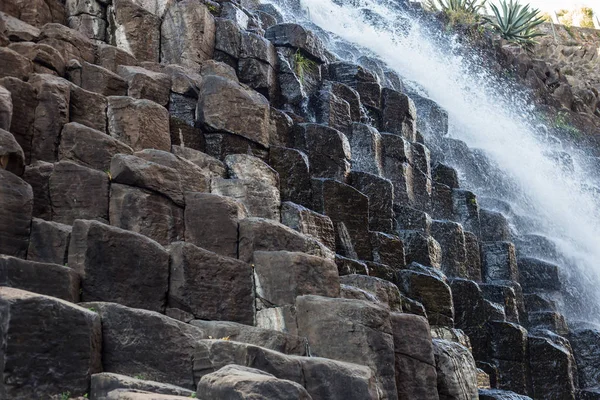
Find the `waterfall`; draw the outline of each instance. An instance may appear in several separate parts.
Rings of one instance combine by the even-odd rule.
[[[497,199],[509,204],[512,212],[508,215],[516,236],[535,234],[549,238],[556,245],[558,256],[545,256],[559,264],[571,298],[581,300],[563,311],[572,319],[579,318],[600,321],[600,297],[598,287],[600,272],[600,210],[594,174],[587,166],[590,158],[581,151],[571,148],[549,134],[544,122],[522,92],[483,68],[479,58],[447,34],[431,28],[422,20],[403,10],[398,0],[280,0],[275,2],[290,19],[311,25],[334,50],[340,58],[350,60],[360,54],[373,55],[402,76],[410,90],[430,98],[449,113],[449,137],[463,141],[478,154],[483,154],[490,162],[485,176],[477,176],[459,159],[449,157],[444,161],[456,168],[461,176],[461,185],[481,197]],[[426,135],[426,144],[432,148],[438,145],[439,137]]]

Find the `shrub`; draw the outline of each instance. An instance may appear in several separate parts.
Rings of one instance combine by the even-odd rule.
[[[537,27],[544,22],[544,18],[538,9],[533,9],[528,5],[524,5],[512,0],[508,2],[505,0],[501,0],[501,10],[494,4],[490,4],[491,8],[496,20],[486,19],[503,38],[514,43],[525,45],[536,44],[535,38],[545,35],[538,31]]]
[[[468,26],[478,24],[481,18],[480,12],[485,6],[487,0],[428,0],[426,7],[431,11],[440,11],[444,13],[448,19],[449,25],[452,26],[461,25]]]

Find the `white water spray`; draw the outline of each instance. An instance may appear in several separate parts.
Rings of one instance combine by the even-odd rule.
[[[553,239],[566,265],[566,274],[571,275],[572,269],[577,267],[579,276],[589,285],[600,281],[600,219],[599,204],[587,188],[594,185],[578,163],[578,154],[572,151],[570,155],[575,161],[575,171],[567,171],[549,154],[556,151],[567,151],[555,143],[547,141],[531,124],[533,109],[520,94],[500,87],[500,82],[449,47],[445,47],[427,28],[380,0],[355,0],[353,6],[337,4],[334,0],[300,0],[302,7],[308,9],[311,22],[346,41],[368,50],[407,80],[414,82],[426,91],[427,96],[447,110],[450,118],[450,137],[462,140],[471,148],[480,148],[501,169],[501,173],[517,185],[511,204],[516,211],[536,220],[535,232],[526,231],[527,227],[520,227],[521,233],[538,233]],[[590,299],[590,309],[585,312],[588,318],[600,319],[600,295],[595,299]],[[478,194],[495,195],[494,182],[486,187],[476,187],[469,182],[462,182]]]

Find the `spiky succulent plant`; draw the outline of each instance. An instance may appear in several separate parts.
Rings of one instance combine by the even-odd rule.
[[[445,12],[462,12],[472,14],[476,14],[483,9],[486,3],[486,0],[428,0],[427,5],[428,9],[437,10]]]
[[[535,38],[545,35],[538,30],[538,26],[544,22],[545,20],[538,9],[531,8],[529,4],[523,5],[515,1],[500,0],[500,8],[494,4],[490,4],[492,11],[495,15],[495,19],[487,19],[490,24],[498,31],[502,38],[512,42],[524,45],[536,44]]]

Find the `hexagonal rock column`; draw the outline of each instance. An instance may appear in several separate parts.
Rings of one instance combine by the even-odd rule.
[[[102,319],[102,360],[104,371],[117,373],[132,376],[141,375],[146,379],[177,385],[189,389],[195,389],[192,367],[192,356],[196,342],[207,337],[201,329],[165,316],[159,313],[145,310],[129,308],[118,304],[110,303],[87,303],[86,306],[96,311]]]
[[[252,269],[249,265],[237,259],[221,256],[188,243],[178,242],[170,245],[170,269],[168,303],[169,307],[176,308],[189,312],[199,319],[237,322],[249,325],[254,325],[254,297]]]
[[[30,233],[33,208],[33,192],[31,186],[26,182],[12,173],[0,168],[0,253],[23,258],[26,256]]]
[[[153,14],[131,0],[115,0],[112,5],[108,7],[109,21],[108,38],[110,43],[133,54],[140,61],[158,62],[160,58],[160,47],[161,35],[160,31],[161,23],[161,18]]]
[[[434,339],[433,344],[438,380],[438,392],[441,399],[473,399],[478,397],[477,378],[477,371],[474,359],[469,350],[465,347],[458,343],[440,339]]]
[[[85,394],[89,387],[91,374],[102,371],[101,356],[101,323],[98,315],[88,310],[62,300],[12,288],[0,287],[0,320],[2,328],[0,332],[3,348],[3,361],[0,373],[0,397],[9,399],[47,398],[50,393],[58,393],[68,392],[76,396]]]
[[[376,377],[382,399],[399,399],[396,387],[394,367],[394,345],[390,320],[389,311],[372,303],[358,300],[338,299],[309,295],[296,298],[298,334],[308,338],[313,355],[366,365],[372,369]]]
[[[169,256],[166,250],[156,242],[142,235],[100,223],[96,221],[77,220],[74,222],[69,251],[69,265],[82,275],[82,301],[113,301],[129,306],[164,312],[168,287],[169,265]]]

